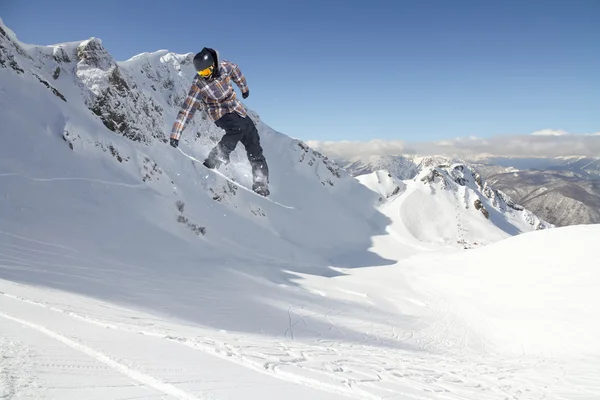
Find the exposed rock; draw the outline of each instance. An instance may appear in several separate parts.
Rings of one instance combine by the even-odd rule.
[[[484,216],[488,219],[489,219],[489,213],[483,205],[482,201],[480,199],[476,199],[474,203],[475,208],[480,211],[481,211]]]
[[[69,57],[65,51],[62,47],[56,47],[53,53],[53,57],[54,61],[60,64],[61,63],[70,63],[71,61]]]

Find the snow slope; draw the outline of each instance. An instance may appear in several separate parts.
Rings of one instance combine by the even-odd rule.
[[[519,235],[483,248],[478,251],[457,255],[444,255],[443,260],[438,255],[421,259],[411,267],[414,274],[412,282],[416,287],[423,287],[441,297],[456,316],[465,321],[483,339],[486,350],[497,354],[532,355],[548,357],[559,356],[576,358],[600,355],[600,309],[598,301],[600,250],[593,250],[600,235],[600,226],[582,225]]]
[[[411,189],[442,191],[443,180],[415,181],[382,202],[378,199],[389,191],[375,192],[302,143],[272,130],[255,115],[272,172],[272,198],[294,208],[287,209],[239,189],[180,154],[162,141],[176,111],[174,105],[186,89],[185,56],[162,52],[142,55],[122,63],[113,61],[97,39],[46,47],[22,45],[3,25],[0,37],[0,317],[0,398],[12,399],[282,399],[483,399],[593,399],[600,396],[599,357],[593,338],[598,336],[598,307],[581,308],[583,304],[598,305],[598,253],[592,245],[600,233],[597,226],[569,230],[553,229],[536,232],[516,217],[505,224],[533,232],[467,252],[413,232],[424,224],[447,224],[444,218],[407,224],[392,207]],[[182,144],[183,150],[201,159],[219,132],[199,115]],[[546,300],[558,289],[562,299],[549,299],[555,314],[536,303],[513,318],[511,312],[526,295]],[[249,167],[240,147],[226,172],[246,184]],[[505,332],[519,332],[524,314],[539,346],[521,332],[508,341],[493,329],[500,322]],[[539,280],[540,266],[525,275],[528,257],[542,259],[552,270],[552,279]],[[573,253],[557,245],[568,239],[582,244],[573,248],[581,262],[572,263]],[[507,304],[495,281],[518,294]],[[481,217],[481,232],[496,225],[469,208],[469,213]],[[543,328],[549,323],[563,327],[557,335]],[[492,259],[487,275],[477,269]]]

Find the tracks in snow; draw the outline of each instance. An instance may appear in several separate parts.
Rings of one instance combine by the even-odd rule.
[[[57,182],[68,181],[81,181],[106,185],[113,186],[119,186],[123,187],[139,189],[148,187],[145,183],[140,184],[132,184],[120,182],[108,181],[98,179],[82,177],[65,177],[47,178],[43,178],[31,177],[14,173],[2,173],[0,177],[16,177],[28,180],[35,182]]]
[[[467,398],[506,399],[569,399],[567,395],[552,397],[557,393],[586,393],[591,398],[600,397],[600,380],[592,379],[593,373],[584,373],[586,364],[569,366],[570,370],[580,371],[577,376],[569,377],[563,364],[546,360],[526,359],[509,360],[468,351],[466,335],[447,334],[458,329],[450,307],[444,309],[444,304],[428,304],[436,318],[418,338],[403,337],[403,331],[394,328],[395,320],[374,326],[358,321],[360,315],[346,315],[338,310],[331,310],[325,315],[288,308],[289,330],[281,338],[234,334],[181,325],[89,299],[82,301],[57,292],[45,292],[0,280],[0,302],[12,307],[0,307],[0,318],[35,332],[95,361],[70,366],[63,354],[57,363],[59,369],[95,368],[104,367],[144,387],[178,399],[197,399],[202,390],[193,391],[180,387],[182,381],[204,379],[216,361],[205,362],[210,357],[218,357],[229,365],[233,363],[266,376],[302,386],[334,394],[363,399],[463,399]],[[36,267],[49,267],[56,263],[75,262],[79,266],[83,260],[76,250],[56,244],[32,240],[0,231],[0,235],[20,239],[20,244],[7,243],[0,247],[0,264],[3,257],[14,263]],[[340,341],[319,339],[319,332],[310,327],[311,321],[319,318],[328,321],[330,328],[340,331]],[[19,384],[20,376],[0,374],[0,399],[4,394],[1,389],[4,384],[9,395]],[[141,341],[146,345],[136,352],[110,346],[106,337],[132,344]],[[166,360],[152,360],[152,354],[144,354],[149,347],[154,352],[166,348],[180,356],[165,355]],[[343,340],[345,329],[365,332],[364,340]],[[19,346],[3,346],[0,340],[0,349],[19,355]],[[316,339],[308,341],[300,333],[309,329]],[[421,344],[421,349],[410,349],[401,343]],[[59,258],[49,263],[33,256]],[[48,368],[55,368],[53,358],[47,358]],[[58,319],[63,320],[62,325],[55,325]],[[445,343],[453,337],[454,343]]]
[[[35,332],[46,338],[46,342],[51,339],[80,354],[90,360],[74,360],[76,354],[66,355],[65,350],[55,352],[55,356],[43,356],[45,368],[46,375],[53,375],[44,381],[55,389],[55,377],[66,378],[59,372],[68,369],[81,371],[80,376],[71,374],[66,385],[78,385],[86,398],[91,394],[97,397],[96,386],[106,393],[112,387],[100,384],[93,379],[98,375],[91,370],[80,370],[81,366],[91,366],[97,370],[101,364],[135,382],[140,389],[131,398],[144,398],[163,394],[178,399],[261,398],[281,398],[291,391],[298,394],[299,398],[309,398],[317,400],[336,400],[347,399],[338,390],[330,389],[330,395],[310,385],[297,386],[298,379],[287,379],[273,375],[272,371],[255,368],[263,374],[257,374],[247,365],[240,367],[232,363],[234,355],[227,352],[226,346],[209,339],[189,340],[180,336],[161,334],[118,324],[107,323],[29,298],[1,292],[0,297],[0,338],[10,324]],[[123,398],[122,390],[134,390],[127,388],[114,390],[108,395],[93,398]],[[45,354],[49,344],[41,345],[42,337],[28,340]],[[111,317],[122,317],[124,310],[111,310]],[[26,331],[15,333],[15,327],[8,334],[17,338]],[[142,324],[148,323],[151,317],[137,319]],[[53,364],[57,367],[56,373],[49,370]],[[7,381],[0,376],[0,387]],[[107,306],[98,304],[105,312]],[[68,365],[71,356],[72,368]],[[174,328],[186,329],[178,325]],[[28,375],[36,376],[36,371]],[[220,360],[219,355],[228,361]],[[149,391],[158,393],[150,395]],[[118,380],[113,376],[112,381]]]
[[[383,347],[368,343],[356,343],[315,341],[311,343],[291,340],[281,342],[265,337],[249,338],[215,332],[210,337],[198,335],[184,327],[170,331],[166,326],[159,331],[148,330],[139,325],[131,326],[86,316],[38,301],[1,292],[0,297],[38,308],[62,314],[66,318],[91,326],[128,335],[135,334],[194,349],[287,381],[337,394],[343,394],[362,399],[385,399],[400,395],[410,399],[456,399],[485,397],[491,399],[552,399],[552,381],[556,384],[565,374],[563,366],[542,360],[506,360],[469,357],[465,354],[436,354]],[[102,351],[83,343],[79,336],[73,338],[49,328],[43,323],[0,312],[0,317],[20,324],[47,336],[93,358],[132,380],[178,399],[199,399],[194,395],[131,365],[125,355],[119,354],[119,361]],[[598,394],[596,386],[592,385],[590,393]],[[565,393],[574,386],[562,388]]]
[[[0,311],[0,317],[17,323],[39,332],[68,346],[73,349],[83,353],[104,364],[125,376],[144,385],[151,387],[158,391],[176,398],[180,400],[199,400],[200,398],[192,395],[174,386],[159,380],[142,372],[136,370],[114,360],[103,353],[40,325],[10,315]]]

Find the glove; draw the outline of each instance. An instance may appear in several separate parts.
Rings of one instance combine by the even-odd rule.
[[[170,145],[175,148],[179,147],[178,146],[179,140],[174,138],[170,138]]]
[[[243,93],[242,92],[242,96],[245,100],[249,95],[249,90],[247,91]]]

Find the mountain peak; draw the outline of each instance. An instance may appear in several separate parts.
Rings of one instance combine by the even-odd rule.
[[[104,71],[107,71],[116,65],[114,59],[104,47],[101,40],[97,38],[91,38],[81,42],[77,48],[77,58],[80,64],[84,64],[92,68],[97,68]]]
[[[15,33],[9,28],[5,25],[2,19],[0,17],[0,35],[7,37],[8,39],[18,43],[19,42],[17,37]]]
[[[441,164],[433,165],[423,168],[419,174],[415,179],[429,184],[436,182],[441,183],[442,187],[455,188],[454,185],[465,186],[475,190],[483,190],[484,185],[480,175],[478,174],[468,166],[462,163],[455,163],[451,164]]]
[[[440,243],[467,248],[491,243],[519,233],[554,227],[513,201],[504,193],[489,186],[479,173],[463,163],[437,164],[430,159],[420,163],[420,169],[412,179],[401,179],[384,169],[357,176],[356,179],[371,190],[379,195],[378,209],[392,220],[390,230],[400,235],[411,234],[417,242]]]
[[[553,225],[539,218],[535,214],[516,203],[505,193],[489,186],[480,174],[464,163],[454,163],[450,165],[443,164],[423,169],[415,180],[430,186],[433,194],[439,188],[452,191],[460,195],[466,208],[473,206],[489,219],[491,214],[491,208],[506,216],[506,214],[516,214],[536,230],[551,228]]]

